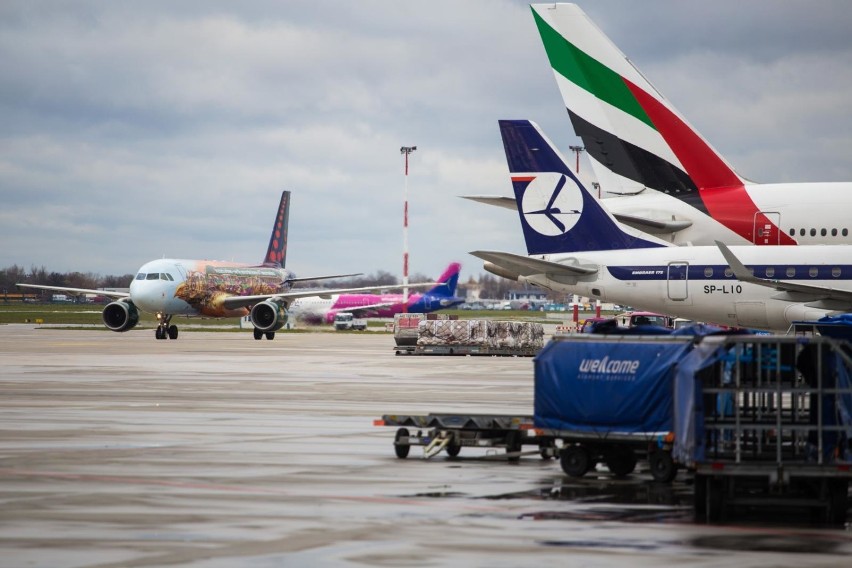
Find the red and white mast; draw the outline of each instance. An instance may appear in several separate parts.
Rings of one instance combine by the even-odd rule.
[[[405,157],[404,184],[405,189],[404,198],[404,214],[403,237],[403,304],[402,309],[403,313],[407,313],[409,276],[409,258],[408,235],[408,183],[409,161],[409,155],[418,148],[415,146],[404,146],[399,149]]]

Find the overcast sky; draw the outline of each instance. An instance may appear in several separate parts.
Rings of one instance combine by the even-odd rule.
[[[451,261],[463,262],[463,278],[481,273],[481,262],[466,253],[479,248],[524,252],[518,217],[509,211],[462,200],[456,195],[512,193],[496,121],[525,118],[536,121],[563,150],[580,141],[574,136],[527,3],[506,0],[426,1],[242,1],[50,2],[6,0],[0,4],[0,265],[45,266],[48,270],[125,274],[156,257],[211,258],[255,263],[262,260],[281,190],[292,190],[288,266],[302,276],[384,270],[402,276],[403,145],[415,145],[409,180],[411,271],[434,277]],[[757,181],[852,181],[852,11],[846,1],[593,1],[579,5],[742,175]]]

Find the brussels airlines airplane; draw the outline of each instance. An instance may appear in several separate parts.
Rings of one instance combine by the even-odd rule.
[[[211,317],[239,317],[251,315],[255,339],[273,339],[276,331],[282,328],[288,320],[287,307],[298,298],[318,295],[316,290],[291,290],[291,285],[296,282],[353,276],[349,274],[303,278],[297,278],[285,266],[290,196],[290,191],[283,191],[270,238],[266,255],[260,266],[208,260],[160,259],[143,264],[130,286],[128,293],[18,283],[17,286],[67,292],[73,294],[96,294],[111,297],[116,300],[104,307],[102,316],[105,326],[118,333],[134,328],[139,320],[139,310],[156,314],[158,325],[155,334],[156,339],[178,339],[178,327],[170,323],[173,315]],[[323,295],[375,290],[381,287],[367,287],[324,290]]]
[[[335,315],[339,312],[350,312],[356,317],[390,317],[403,312],[403,294],[336,294],[324,297],[317,296],[298,298],[289,307],[290,316],[310,324],[333,323]],[[456,297],[455,293],[461,267],[460,263],[451,263],[437,281],[437,285],[422,294],[410,294],[406,311],[410,313],[426,313],[450,307],[464,302],[463,298]]]
[[[486,261],[485,269],[496,274],[545,287],[698,321],[779,331],[788,329],[793,321],[808,320],[852,310],[852,245],[750,246],[677,246],[620,224],[575,177],[567,163],[534,123],[527,121],[499,121],[523,232],[529,256],[493,251],[477,251],[470,253]]]
[[[801,244],[852,244],[852,220],[848,213],[852,204],[852,183],[796,183],[756,184],[741,177],[692,127],[578,6],[571,4],[537,4],[530,7],[575,133],[580,136],[602,190],[617,196],[606,199],[606,206],[620,222],[677,244],[712,244],[717,240],[730,244],[784,245]],[[468,198],[514,208],[513,199],[479,196]]]

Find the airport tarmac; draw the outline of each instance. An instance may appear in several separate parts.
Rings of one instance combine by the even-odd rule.
[[[711,526],[692,523],[690,484],[682,473],[672,486],[656,485],[645,472],[617,481],[604,472],[577,481],[566,477],[556,462],[528,456],[514,464],[487,459],[484,450],[464,449],[456,460],[442,454],[424,462],[418,447],[403,461],[392,452],[393,428],[373,427],[373,420],[387,413],[533,413],[533,361],[529,358],[394,356],[392,337],[386,334],[280,333],[274,341],[255,341],[250,333],[182,332],[178,340],[156,341],[150,329],[117,334],[105,331],[40,329],[30,325],[0,325],[0,563],[1,567],[296,566],[664,566],[841,566],[852,555],[852,529],[750,524]]]

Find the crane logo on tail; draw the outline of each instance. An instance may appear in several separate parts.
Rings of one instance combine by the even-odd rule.
[[[529,184],[524,192],[522,200],[522,209],[525,220],[533,230],[542,235],[549,236],[558,236],[566,233],[571,230],[580,218],[583,207],[583,197],[580,189],[572,179],[567,178],[564,174],[552,173],[540,173]]]

